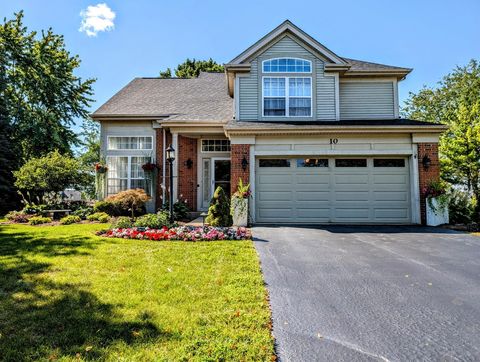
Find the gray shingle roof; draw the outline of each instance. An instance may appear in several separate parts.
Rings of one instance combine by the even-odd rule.
[[[135,78],[92,114],[93,118],[121,116],[140,116],[163,117],[167,116],[171,119],[198,121],[227,121],[233,118],[233,99],[228,95],[226,81],[224,73],[210,73],[202,72],[198,78],[188,79],[174,78],[170,79],[152,78]]]
[[[343,57],[343,59],[351,65],[350,71],[411,71],[411,68],[406,68],[394,66],[387,65],[359,60],[347,58]]]

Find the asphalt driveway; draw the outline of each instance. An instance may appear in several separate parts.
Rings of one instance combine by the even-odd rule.
[[[322,228],[286,227],[255,227],[253,231],[271,301],[273,320],[273,330],[277,345],[277,352],[281,361],[363,361],[378,360],[399,361],[428,360],[435,361],[480,360],[480,237],[439,229],[415,227],[355,227],[333,226]]]

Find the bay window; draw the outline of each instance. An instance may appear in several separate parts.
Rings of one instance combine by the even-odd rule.
[[[310,117],[312,114],[312,77],[263,77],[263,116],[268,117]]]
[[[107,163],[108,170],[107,177],[107,195],[112,195],[125,190],[139,188],[144,189],[150,195],[150,184],[151,180],[148,180],[142,167],[146,163],[151,161],[151,157],[127,156],[107,156]]]

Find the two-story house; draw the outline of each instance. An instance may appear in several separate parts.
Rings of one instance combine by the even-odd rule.
[[[420,190],[431,180],[439,177],[438,152],[438,138],[444,126],[399,118],[398,83],[410,73],[411,69],[385,65],[341,57],[288,21],[279,26],[225,65],[226,73],[202,73],[194,79],[135,78],[96,111],[92,117],[101,123],[102,153],[106,159],[108,170],[105,181],[105,196],[130,188],[145,187],[152,196],[151,210],[160,207],[169,189],[165,149],[171,143],[176,152],[173,168],[173,197],[185,199],[193,210],[206,210],[215,187],[222,186],[229,192],[235,192],[239,179],[251,183],[250,215],[255,223],[425,223],[425,200]],[[154,177],[147,177],[141,166],[150,160],[159,165]]]

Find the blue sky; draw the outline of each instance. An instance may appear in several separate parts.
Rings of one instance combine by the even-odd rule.
[[[400,98],[401,104],[410,91],[418,91],[424,84],[433,85],[457,65],[464,65],[472,58],[480,59],[480,0],[441,1],[413,0],[391,1],[387,0],[299,1],[245,1],[239,2],[178,0],[170,1],[124,0],[87,1],[83,0],[1,0],[0,5],[0,16],[10,18],[22,8],[25,12],[25,23],[31,31],[52,27],[55,32],[64,35],[68,49],[83,60],[78,75],[98,79],[94,86],[96,103],[92,105],[92,112],[135,76],[157,76],[159,71],[169,67],[173,68],[187,57],[201,59],[212,58],[221,63],[227,62],[287,18],[340,56],[414,68],[413,72],[400,85]],[[103,2],[115,13],[114,28],[91,36],[79,31],[81,20],[80,11]]]

